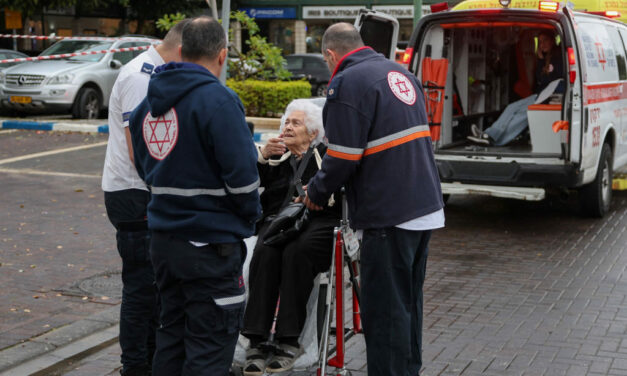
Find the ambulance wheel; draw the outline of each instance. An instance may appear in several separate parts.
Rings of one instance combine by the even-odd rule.
[[[81,88],[76,97],[72,110],[73,118],[86,119],[96,119],[99,115],[102,108],[102,101],[99,93],[95,88],[88,87]]]
[[[581,189],[580,194],[581,205],[584,213],[588,216],[600,218],[604,216],[609,211],[612,194],[612,181],[613,177],[612,162],[612,150],[609,144],[605,143],[603,145],[595,180]]]

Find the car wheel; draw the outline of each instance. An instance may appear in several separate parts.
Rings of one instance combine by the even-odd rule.
[[[583,211],[586,215],[594,217],[603,217],[609,211],[612,194],[612,183],[613,175],[612,150],[608,143],[604,143],[601,154],[595,180],[581,189],[580,194],[580,200]]]
[[[315,96],[320,97],[326,97],[327,93],[327,83],[320,83],[316,88],[315,92]]]
[[[88,87],[84,87],[78,93],[73,106],[72,112],[73,118],[88,119],[94,119],[98,117],[100,113],[102,104],[99,93],[93,88]]]

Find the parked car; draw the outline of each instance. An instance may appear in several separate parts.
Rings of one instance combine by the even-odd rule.
[[[306,78],[310,83],[312,87],[312,96],[326,96],[327,86],[331,76],[331,74],[325,61],[322,54],[312,53],[308,53],[306,54],[297,54],[287,55],[285,58],[287,62],[287,70],[291,72],[294,78]]]
[[[29,56],[19,51],[4,49],[0,49],[0,60],[10,59],[23,58],[24,58]],[[0,66],[0,70],[3,70],[10,67],[21,63],[12,62],[14,63],[1,63]]]
[[[8,68],[0,73],[0,103],[2,107],[19,111],[58,112],[63,111],[70,112],[74,118],[96,118],[107,107],[111,90],[121,67],[143,51],[133,51],[76,56],[62,59],[27,62]],[[58,42],[42,52],[40,56],[144,46],[154,43],[156,39],[135,37],[112,40],[67,39]]]

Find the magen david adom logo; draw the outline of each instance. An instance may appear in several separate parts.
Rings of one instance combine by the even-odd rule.
[[[145,143],[151,156],[158,160],[162,160],[173,150],[178,138],[178,117],[173,107],[165,114],[155,118],[149,112],[146,116],[143,123],[143,135]]]
[[[413,105],[416,101],[416,91],[414,87],[408,78],[403,74],[399,72],[395,71],[390,71],[388,74],[388,83],[391,90],[396,97],[403,102],[408,105]]]

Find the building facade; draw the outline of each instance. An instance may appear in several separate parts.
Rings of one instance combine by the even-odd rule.
[[[319,53],[321,49],[320,43],[323,34],[327,27],[336,22],[343,21],[353,23],[361,8],[368,8],[387,13],[396,17],[400,24],[399,39],[400,44],[408,41],[413,30],[414,5],[412,0],[384,0],[374,1],[344,0],[340,2],[327,0],[302,0],[298,2],[286,0],[239,0],[234,5],[234,9],[244,11],[251,17],[255,19],[260,28],[260,35],[267,37],[268,41],[283,49],[284,54],[314,52]],[[423,14],[430,13],[430,4],[440,2],[423,0]],[[233,39],[236,44],[243,38],[236,34]]]

